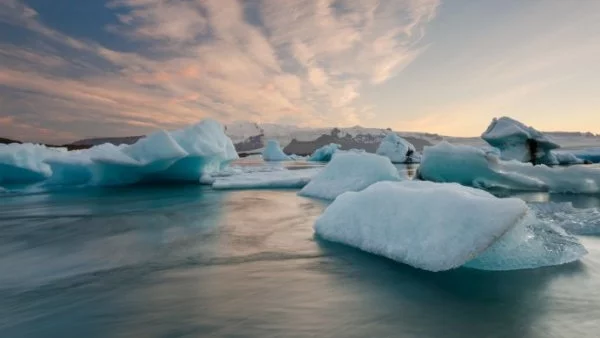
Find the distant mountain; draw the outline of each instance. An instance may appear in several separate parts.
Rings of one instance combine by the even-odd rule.
[[[132,144],[144,136],[128,136],[126,137],[121,137],[95,138],[83,139],[72,143],[69,145],[78,146],[93,146],[102,144],[107,143],[111,143],[116,145],[123,144]]]
[[[357,148],[372,152],[376,150],[383,138],[392,129],[368,128],[357,126],[346,128],[310,128],[281,124],[260,124],[252,122],[240,121],[225,125],[225,132],[232,140],[238,152],[244,154],[260,152],[269,139],[276,139],[288,154],[308,155],[321,146],[331,143],[338,143],[345,149]],[[479,137],[452,137],[429,133],[413,132],[396,132],[410,142],[421,152],[424,146],[436,144],[444,140],[456,144],[464,144],[476,146],[482,146],[487,144]],[[549,132],[548,135],[565,149],[576,149],[600,146],[600,136],[591,133],[571,132]],[[64,146],[70,149],[81,149],[105,143],[122,144],[133,144],[143,136],[130,136],[128,137],[102,138],[92,138],[80,140]],[[0,138],[0,143],[19,142]]]
[[[0,137],[0,144],[5,144],[18,143],[22,143],[19,141]]]

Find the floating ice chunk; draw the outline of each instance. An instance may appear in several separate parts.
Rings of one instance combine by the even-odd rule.
[[[339,195],[348,191],[359,191],[364,189],[374,183],[381,181],[398,181],[404,178],[399,173],[397,169],[388,158],[374,154],[364,153],[340,152],[334,156],[330,163],[299,192],[299,195],[324,199],[334,199]]]
[[[555,154],[569,154],[577,158],[590,163],[600,163],[600,148],[586,148],[588,149],[570,150],[566,150],[556,151]]]
[[[0,144],[0,183],[29,183],[41,181],[51,176],[52,172],[50,168],[44,161],[47,158],[55,155],[64,153],[65,149],[49,148],[42,145],[32,144]]]
[[[269,140],[264,150],[263,151],[262,156],[265,161],[285,161],[290,160],[290,157],[283,152],[277,140]]]
[[[420,157],[416,151],[415,147],[409,142],[404,139],[395,133],[392,132],[388,134],[382,141],[376,152],[379,155],[388,157],[393,163],[414,163],[419,161]]]
[[[596,208],[588,208],[582,209],[574,208],[571,203],[536,203],[530,204],[530,208],[535,212],[537,218],[547,223],[554,224],[564,229],[568,232],[577,235],[600,235],[600,210]]]
[[[400,182],[379,182],[360,192],[350,192],[340,195],[316,222],[315,231],[322,238],[356,247],[422,269],[433,271],[442,271],[465,265],[469,267],[487,270],[504,270],[523,269],[567,263],[578,259],[587,252],[577,240],[560,229],[537,220],[524,202],[516,198],[499,199],[484,191],[453,184],[438,184],[430,182],[404,181]]]
[[[312,155],[309,157],[309,161],[325,162],[329,162],[332,158],[335,153],[341,148],[341,145],[333,143],[331,143],[331,144],[323,146],[314,151]]]
[[[464,266],[478,269],[499,271],[536,268],[570,263],[578,260],[588,252],[585,248],[575,237],[568,234],[561,228],[552,223],[537,219],[533,211],[529,211],[526,217],[504,235],[490,247],[474,259],[468,262]]]
[[[584,160],[577,157],[573,154],[568,152],[563,152],[556,151],[552,152],[553,155],[556,159],[558,164],[563,165],[567,165],[584,164],[585,162]]]
[[[217,177],[212,187],[219,190],[228,189],[282,189],[286,188],[293,189],[299,189],[303,187],[317,174],[323,169],[321,168],[311,168],[305,169],[287,170],[289,169],[270,171],[245,173],[222,177]]]
[[[559,193],[600,193],[600,168],[578,166],[553,168],[542,165],[533,165],[516,161],[502,161],[494,153],[487,153],[481,149],[469,146],[459,145],[451,145],[445,141],[435,146],[425,148],[424,155],[419,170],[419,177],[423,179],[438,182],[454,182],[469,186],[488,189],[498,188],[502,189],[528,191],[547,191]]]
[[[440,271],[459,267],[484,251],[506,232],[523,219],[527,212],[527,205],[519,199],[499,199],[484,191],[453,184],[437,184],[429,182],[404,181],[402,182],[379,182],[360,192],[350,192],[340,195],[325,211],[315,224],[315,232],[324,239],[342,243],[422,269],[433,271]]]
[[[527,126],[520,122],[508,117],[503,117],[493,120],[487,130],[482,134],[482,138],[491,145],[501,150],[501,158],[504,160],[516,160],[522,162],[532,162],[538,164],[540,163],[552,165],[558,163],[551,151],[560,147],[547,136],[533,128]]]

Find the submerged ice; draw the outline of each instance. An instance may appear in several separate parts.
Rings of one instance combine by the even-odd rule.
[[[82,150],[68,152],[35,145],[10,145],[0,148],[0,162],[4,167],[2,181],[19,181],[23,183],[32,183],[41,181],[45,185],[118,185],[135,183],[140,181],[171,180],[199,182],[202,176],[221,169],[228,163],[238,157],[232,142],[224,133],[224,127],[214,120],[205,120],[197,124],[175,131],[158,131],[143,138],[134,144],[117,146],[110,144],[105,144]]]
[[[374,154],[367,153],[347,152],[338,152],[322,171],[313,178],[298,194],[302,196],[313,197],[323,199],[334,199],[339,195],[348,191],[359,191],[366,188],[374,183],[381,181],[397,181],[406,178],[400,175],[396,167],[392,164],[388,158]]]
[[[339,196],[315,223],[316,234],[325,239],[345,244],[407,264],[417,268],[433,271],[443,271],[461,266],[468,262],[467,266],[487,270],[505,270],[529,268],[567,263],[578,259],[587,252],[577,240],[558,229],[547,227],[536,219],[523,201],[515,198],[499,199],[484,191],[455,184],[438,184],[430,182],[405,181],[376,183],[360,192],[348,192]]]

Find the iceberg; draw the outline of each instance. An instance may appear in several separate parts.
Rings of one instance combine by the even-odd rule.
[[[397,169],[388,158],[374,154],[368,153],[340,152],[334,156],[321,172],[314,177],[299,193],[301,196],[332,200],[342,193],[349,191],[360,191],[377,182],[382,181],[399,181],[406,178],[401,176]]]
[[[312,178],[320,172],[323,168],[311,168],[307,169],[300,169],[290,170],[286,169],[269,171],[243,173],[220,177],[216,177],[212,185],[213,189],[221,190],[230,189],[298,189],[302,188],[309,183]]]
[[[212,120],[204,120],[197,124],[173,132],[161,131],[148,135],[131,145],[120,145],[104,144],[88,149],[68,152],[50,149],[43,146],[36,148],[32,145],[10,145],[2,149],[2,158],[13,158],[12,162],[3,160],[1,164],[8,165],[10,170],[2,170],[11,174],[11,180],[21,177],[32,182],[37,181],[46,186],[63,185],[123,185],[147,181],[166,180],[199,182],[202,177],[220,170],[230,162],[238,157],[232,142],[224,133],[222,125]],[[29,150],[23,153],[22,146]]]
[[[475,268],[489,270],[504,270],[528,268],[566,263],[578,259],[586,253],[585,248],[574,238],[559,231],[555,234],[556,242],[562,241],[565,246],[562,251],[554,252],[555,246],[543,246],[548,243],[542,230],[535,240],[531,240],[528,224],[539,223],[531,214],[524,201],[514,198],[499,199],[484,191],[455,184],[442,184],[414,181],[376,183],[360,192],[348,192],[339,196],[317,220],[314,227],[318,237],[345,244],[422,269],[432,271],[443,271],[466,265]],[[519,248],[518,252],[509,252],[510,248]]]
[[[535,129],[509,117],[502,117],[498,119],[494,118],[486,131],[482,134],[482,138],[492,146],[500,149],[502,160],[516,160],[522,162],[530,162],[534,164],[546,164],[550,165],[559,164],[551,150],[561,147],[548,137]]]
[[[60,155],[66,151],[65,149],[55,148],[49,148],[45,146],[36,144],[21,144],[14,143],[10,144],[0,144],[0,184],[11,183],[32,183],[42,181],[51,176],[52,172],[49,165],[43,162],[46,159],[56,155]]]
[[[569,152],[563,152],[553,151],[552,153],[555,158],[556,158],[557,164],[562,165],[569,165],[584,164],[587,162],[586,161],[580,158]]]
[[[283,152],[277,140],[268,140],[267,144],[262,153],[263,160],[268,161],[285,161],[290,160],[290,157]]]
[[[446,142],[442,142],[437,145],[425,148],[422,161],[418,171],[418,177],[422,179],[437,182],[453,182],[468,186],[485,189],[499,189],[523,191],[546,191],[558,193],[600,193],[600,168],[582,166],[560,167],[549,167],[545,165],[535,165],[513,161],[503,161],[495,154],[475,147],[462,145],[452,145]]]
[[[401,137],[397,134],[392,132],[387,134],[376,151],[376,154],[387,157],[390,159],[392,163],[415,163],[420,161],[420,157],[415,148],[412,144]]]
[[[310,161],[323,162],[329,162],[332,158],[335,153],[341,148],[341,145],[333,143],[329,144],[321,147],[314,151],[312,155],[310,156],[308,160]]]

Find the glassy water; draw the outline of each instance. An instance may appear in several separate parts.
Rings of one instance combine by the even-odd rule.
[[[296,191],[253,190],[220,192],[193,185],[161,185],[102,189],[77,190],[6,197],[0,198],[0,337],[430,337],[598,337],[600,330],[600,241],[592,236],[581,239],[590,252],[582,262],[559,267],[509,272],[484,272],[465,268],[441,273],[425,272],[347,247],[317,240],[313,236],[312,224],[325,208],[324,203],[296,196]],[[571,197],[532,194],[520,196],[527,199],[567,199]],[[578,197],[580,206],[598,205],[598,199]]]

